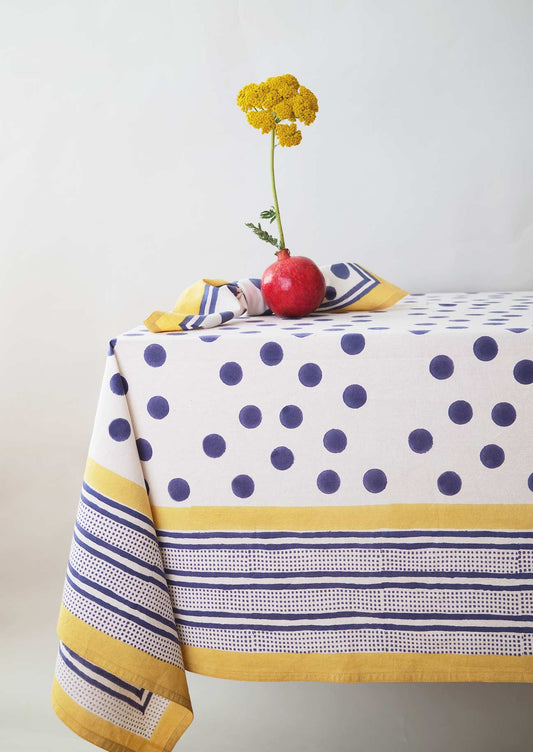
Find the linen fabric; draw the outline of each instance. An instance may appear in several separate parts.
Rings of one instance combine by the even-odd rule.
[[[229,282],[218,279],[202,279],[185,290],[180,296],[172,312],[155,311],[143,322],[151,332],[180,331],[218,326],[244,314],[252,316],[270,313],[261,291],[261,279],[253,278]],[[326,282],[325,298],[317,310],[335,312],[339,311],[376,310],[387,308],[406,296],[406,292],[353,262],[347,262],[320,267]]]
[[[320,680],[340,682],[473,681],[532,682],[533,675],[533,292],[409,295],[388,311],[320,313],[290,321],[271,316],[243,316],[211,332],[152,334],[142,325],[110,341],[69,559],[58,625],[59,647],[51,700],[59,717],[79,735],[113,752],[170,750],[193,719],[185,671],[223,678],[258,681]]]

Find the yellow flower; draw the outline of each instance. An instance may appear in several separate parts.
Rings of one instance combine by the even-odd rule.
[[[279,98],[287,99],[297,93],[299,85],[298,81],[292,74],[286,74],[281,76],[273,77],[268,78],[266,82],[271,89],[277,91],[279,95]]]
[[[316,113],[318,110],[318,102],[316,96],[310,90],[303,86],[300,86],[300,93],[306,105]]]
[[[258,85],[258,94],[257,98],[259,107],[266,109],[271,109],[281,101],[281,95],[277,92],[278,91],[267,82],[263,82]]]
[[[247,113],[247,117],[248,121],[254,128],[261,129],[262,133],[267,134],[275,128],[276,124],[274,117],[271,111],[267,110],[259,110],[257,111],[251,111]]]
[[[276,127],[276,133],[280,145],[289,147],[294,145],[298,145],[301,141],[302,137],[301,131],[297,129],[296,124],[293,123],[289,125],[285,124],[278,124]]]
[[[299,94],[293,97],[291,101],[294,113],[297,119],[307,125],[311,124],[315,120],[318,109],[318,104],[316,96],[309,90],[302,86],[301,85]]]
[[[254,83],[250,83],[249,85],[243,87],[237,96],[237,105],[245,112],[261,106],[259,100],[260,90],[258,85]]]
[[[258,84],[251,83],[241,89],[237,96],[237,104],[247,115],[248,122],[254,127],[265,133],[270,133],[275,127],[280,145],[285,146],[298,145],[301,141],[302,135],[295,125],[279,125],[281,121],[289,121],[293,124],[298,120],[306,125],[310,124],[315,120],[318,109],[318,102],[316,97],[309,89],[300,85],[296,77],[290,74],[285,74],[280,76],[270,77]]]
[[[237,104],[246,114],[247,120],[253,127],[271,135],[270,157],[270,170],[274,204],[271,210],[261,213],[261,218],[265,217],[278,220],[279,241],[262,229],[259,223],[257,227],[252,223],[246,223],[260,238],[282,249],[286,247],[280,215],[274,173],[274,154],[276,135],[280,146],[289,147],[300,144],[303,135],[296,125],[297,119],[307,125],[314,121],[318,110],[318,102],[316,97],[309,89],[300,85],[295,76],[288,74],[272,77],[258,84],[251,83],[243,87],[237,95]],[[290,120],[290,124],[282,122]]]
[[[294,120],[295,116],[291,102],[290,98],[289,100],[283,100],[278,104],[273,107],[274,112],[279,120]]]

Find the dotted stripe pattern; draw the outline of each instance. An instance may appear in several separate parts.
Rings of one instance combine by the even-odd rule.
[[[84,484],[84,491],[79,505],[63,593],[63,603],[69,611],[86,623],[106,634],[147,653],[183,669],[183,665],[166,578],[162,566],[161,555],[154,528],[132,516],[129,510],[112,498],[107,504],[104,495]]]
[[[392,639],[400,652],[427,653],[429,644],[447,646],[445,652],[476,653],[480,644],[489,652],[511,655],[517,652],[516,634],[527,636],[533,629],[533,550],[521,532],[484,531],[483,538],[465,539],[466,532],[439,531],[439,536],[410,537],[406,531],[387,531],[388,537],[398,536],[394,547],[380,539],[379,531],[358,531],[358,543],[335,543],[320,534],[307,533],[304,541],[287,531],[273,543],[272,538],[255,531],[252,539],[239,536],[239,531],[190,532],[176,540],[172,531],[158,530],[180,638],[191,646],[238,650],[274,652],[287,648],[291,652],[350,652],[354,650],[388,651]],[[386,635],[391,629],[402,633],[393,638]],[[428,643],[427,632],[437,633]],[[501,638],[502,632],[509,632],[507,641]],[[340,636],[333,638],[329,634],[333,629]]]
[[[328,632],[304,631],[282,632],[278,631],[234,630],[197,627],[179,624],[178,631],[181,641],[185,644],[228,651],[299,653],[315,652],[322,653],[392,652],[397,653],[447,653],[467,655],[532,655],[533,641],[531,634],[493,633],[470,632],[466,633],[437,630],[422,631],[371,629],[341,629]]]

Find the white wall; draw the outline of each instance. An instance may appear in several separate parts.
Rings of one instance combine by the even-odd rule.
[[[267,137],[249,127],[234,98],[243,84],[290,71],[317,94],[321,111],[298,147],[276,152],[279,193],[288,248],[322,263],[353,259],[411,291],[533,289],[533,108],[531,102],[533,4],[528,0],[297,0],[0,0],[0,233],[2,316],[2,472],[5,570],[10,567],[3,607],[5,661],[12,667],[0,708],[14,724],[22,717],[24,730],[5,749],[72,751],[88,748],[52,716],[48,701],[56,644],[54,630],[79,488],[108,338],[140,322],[152,309],[170,307],[183,287],[203,276],[259,275],[272,258],[271,248],[255,239],[244,224],[270,205]],[[190,684],[197,720],[178,745],[182,752],[213,749],[280,749],[385,750],[527,750],[533,728],[529,710],[533,694],[530,686],[249,685],[191,676]]]

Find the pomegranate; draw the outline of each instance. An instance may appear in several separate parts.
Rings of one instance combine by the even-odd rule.
[[[276,252],[277,260],[264,271],[261,281],[261,289],[267,305],[274,314],[286,318],[292,318],[304,316],[312,312],[320,305],[324,298],[326,285],[324,277],[318,266],[310,258],[303,256],[291,256],[288,249],[284,248]]]

